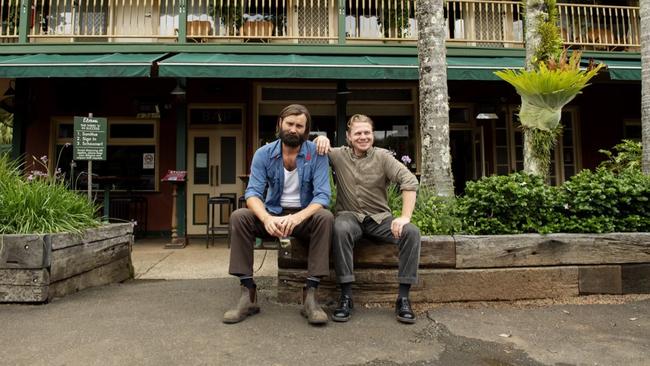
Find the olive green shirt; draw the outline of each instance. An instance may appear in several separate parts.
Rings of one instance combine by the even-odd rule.
[[[332,148],[329,154],[331,164],[335,172],[337,183],[336,208],[337,215],[344,213],[352,213],[361,223],[368,215],[379,224],[391,214],[387,198],[387,187],[390,181],[398,184],[402,191],[416,191],[418,187],[418,182],[416,177],[386,149],[374,147],[369,148],[364,157],[358,157],[353,153],[353,149],[347,146]]]

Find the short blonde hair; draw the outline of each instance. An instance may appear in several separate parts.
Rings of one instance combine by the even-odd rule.
[[[351,116],[347,123],[347,131],[350,132],[352,124],[357,122],[364,123],[369,123],[371,127],[372,130],[374,130],[374,124],[371,118],[366,115],[360,114],[356,114],[352,116]]]

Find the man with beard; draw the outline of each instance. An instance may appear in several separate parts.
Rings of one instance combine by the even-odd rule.
[[[258,149],[253,156],[249,183],[245,193],[247,207],[235,211],[230,217],[230,231],[231,249],[229,273],[239,278],[241,286],[241,295],[236,306],[224,314],[223,323],[237,323],[258,312],[256,285],[253,279],[253,256],[255,237],[273,236],[281,239],[292,235],[309,243],[307,282],[303,290],[303,307],[301,311],[310,324],[325,324],[329,318],[316,301],[315,293],[321,277],[329,275],[329,257],[333,221],[333,216],[327,208],[330,202],[329,163],[327,156],[317,154],[315,143],[306,140],[309,134],[311,117],[305,106],[294,104],[283,109],[278,117],[277,128],[280,138]]]

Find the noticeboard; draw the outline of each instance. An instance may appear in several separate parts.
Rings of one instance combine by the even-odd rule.
[[[107,130],[107,119],[95,117],[80,117],[74,116],[73,160],[106,160]]]

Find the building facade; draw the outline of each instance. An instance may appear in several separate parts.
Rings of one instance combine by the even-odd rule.
[[[313,114],[312,134],[322,134],[343,145],[346,118],[355,113],[369,114],[375,122],[376,143],[411,159],[410,169],[417,173],[420,165],[416,0],[144,0],[136,2],[89,0],[0,0],[0,83],[15,93],[0,99],[0,106],[14,114],[13,149],[15,156],[50,156],[50,170],[62,169],[72,190],[86,188],[88,163],[72,160],[73,117],[89,115],[108,118],[107,161],[93,162],[93,186],[113,219],[137,220],[139,232],[166,236],[171,228],[172,184],[160,181],[168,170],[183,170],[189,173],[177,199],[180,235],[205,236],[208,198],[215,196],[242,197],[253,151],[274,138],[277,114],[287,103],[305,104]],[[524,67],[523,18],[520,1],[480,0],[450,0],[445,2],[452,165],[457,191],[461,192],[466,182],[490,174],[506,174],[523,168],[522,138],[516,115],[520,100],[513,88],[493,75],[497,69]],[[640,138],[640,36],[638,0],[559,3],[559,27],[566,48],[583,50],[584,58],[604,62],[609,66],[563,112],[564,133],[555,151],[551,181],[557,185],[584,168],[594,168],[603,157],[597,150],[611,147],[624,138]],[[230,211],[223,207],[217,214],[219,224],[226,224]]]

